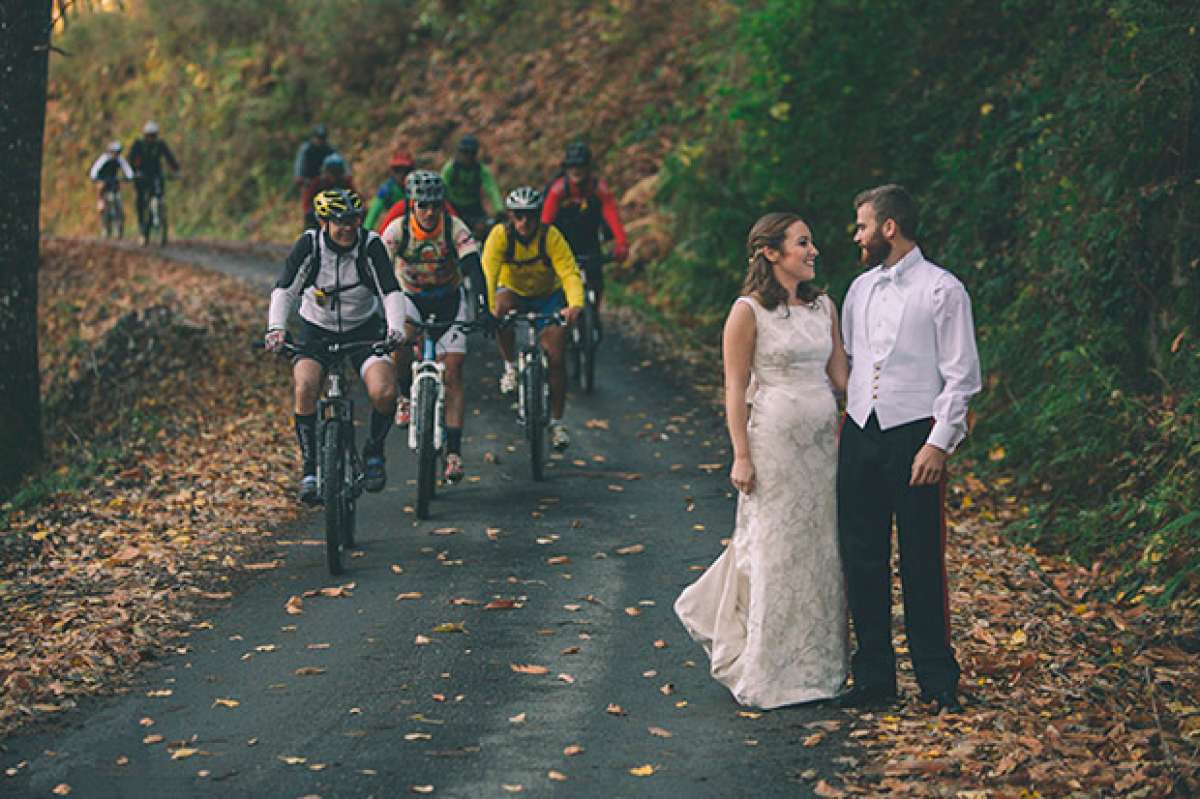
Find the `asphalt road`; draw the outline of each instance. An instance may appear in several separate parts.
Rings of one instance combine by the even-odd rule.
[[[528,454],[509,405],[494,389],[499,362],[491,343],[475,338],[468,368],[467,482],[439,491],[431,521],[418,522],[412,513],[414,468],[402,434],[388,438],[389,487],[361,501],[357,551],[343,577],[331,578],[324,567],[322,517],[314,512],[280,535],[274,553],[284,564],[239,581],[236,596],[193,625],[185,646],[123,695],[87,703],[52,727],[13,737],[1,744],[0,772],[24,762],[12,777],[0,776],[0,796],[48,796],[62,782],[78,797],[386,797],[427,793],[449,797],[810,797],[815,780],[833,774],[837,757],[856,756],[838,729],[811,746],[822,725],[845,728],[846,716],[826,704],[747,715],[707,673],[707,660],[674,617],[671,605],[681,589],[718,555],[732,528],[734,505],[727,488],[728,451],[721,421],[660,364],[672,353],[643,353],[611,329],[602,349],[595,395],[572,391],[567,416],[574,443],[541,484],[530,480]],[[173,246],[170,256],[239,274],[262,287],[277,267],[258,255]],[[300,616],[285,612],[289,597],[341,585],[343,595],[304,597]],[[513,664],[545,667],[544,675],[515,672]],[[513,601],[508,609],[487,609],[496,599]]]

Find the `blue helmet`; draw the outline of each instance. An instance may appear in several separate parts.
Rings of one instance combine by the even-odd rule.
[[[335,152],[327,156],[323,161],[321,167],[321,171],[346,173],[347,169],[347,165],[345,159],[340,154]]]

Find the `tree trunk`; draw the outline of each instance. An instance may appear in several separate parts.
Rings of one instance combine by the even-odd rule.
[[[40,231],[39,222],[41,170],[46,101],[51,9],[51,0],[0,0],[0,143],[0,173],[5,183],[0,193],[0,497],[7,496],[40,461],[43,453],[37,339],[37,281]]]

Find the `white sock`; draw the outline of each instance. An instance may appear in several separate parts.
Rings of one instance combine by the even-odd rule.
[[[556,419],[552,418],[548,424],[552,427],[562,425],[562,419]]]
[[[512,373],[517,371],[517,365],[515,361],[505,361],[505,372]]]

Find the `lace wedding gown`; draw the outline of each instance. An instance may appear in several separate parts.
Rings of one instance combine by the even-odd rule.
[[[769,312],[751,298],[738,298],[755,309],[756,339],[748,401],[752,406],[748,431],[756,479],[751,495],[739,495],[735,532],[727,548],[709,569],[677,598],[674,609],[691,636],[708,651],[712,676],[728,687],[739,704],[767,708],[830,698],[839,693],[848,669],[846,600],[836,532],[836,405],[824,371],[831,351],[831,300],[824,296],[815,305],[781,306]]]

